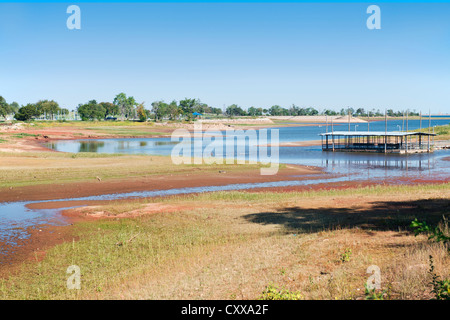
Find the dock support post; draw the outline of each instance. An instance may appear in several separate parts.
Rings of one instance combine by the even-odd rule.
[[[430,135],[431,119],[431,110],[429,110],[429,118],[428,133],[428,143],[427,150],[429,154],[430,151]]]
[[[384,146],[384,153],[387,153],[387,113],[385,109],[385,134],[384,143],[385,141]]]

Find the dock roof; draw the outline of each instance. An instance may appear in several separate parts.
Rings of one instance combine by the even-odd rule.
[[[389,132],[379,131],[332,131],[334,132],[321,133],[320,136],[396,136],[401,137],[414,135],[429,136],[435,136],[437,135],[432,133],[416,132],[407,132],[393,131]]]

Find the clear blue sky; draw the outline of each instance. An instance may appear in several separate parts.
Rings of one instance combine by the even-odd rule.
[[[121,92],[134,96],[138,102],[145,101],[148,108],[155,99],[168,101],[192,97],[219,108],[235,103],[245,108],[252,106],[266,108],[276,104],[287,107],[292,104],[339,110],[344,107],[403,110],[407,108],[436,113],[450,113],[450,3],[423,4],[417,3],[383,3],[378,3],[381,9],[381,30],[369,30],[366,26],[368,4],[312,3],[131,3],[78,3],[81,9],[81,30],[68,30],[66,25],[68,4],[56,3],[0,3],[0,92],[9,102],[16,101],[23,104],[41,99],[53,99],[71,110],[89,100],[112,101],[115,95]]]

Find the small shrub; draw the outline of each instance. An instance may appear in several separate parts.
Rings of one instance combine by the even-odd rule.
[[[436,242],[441,242],[445,245],[448,245],[450,242],[449,230],[448,225],[448,221],[444,215],[443,222],[434,228],[427,225],[427,223],[418,221],[417,218],[411,222],[410,227],[414,229],[414,232],[416,236],[420,234],[428,234],[428,240],[432,240]]]
[[[430,269],[429,273],[431,274],[432,278],[432,283],[431,281],[432,288],[433,288],[431,292],[434,294],[436,300],[450,300],[450,279],[446,279],[440,280],[439,276],[435,274],[434,269],[433,259],[431,255],[429,256],[430,262]]]
[[[292,292],[283,288],[281,289],[273,285],[270,285],[266,287],[259,299],[260,300],[300,300],[304,299],[304,296],[298,291]]]
[[[346,248],[344,253],[341,254],[341,259],[340,257],[341,262],[349,262],[351,257],[352,251],[351,249],[347,248]]]
[[[365,300],[389,300],[390,298],[390,288],[386,289],[382,291],[377,291],[374,287],[373,289],[369,289],[367,286],[367,284],[365,284]]]

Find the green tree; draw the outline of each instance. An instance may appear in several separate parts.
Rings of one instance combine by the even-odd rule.
[[[92,120],[99,120],[104,119],[106,111],[104,107],[97,103],[96,100],[92,100],[85,104],[80,104],[77,108],[78,113],[83,121]]]
[[[46,118],[50,117],[52,121],[53,120],[55,115],[60,111],[60,109],[58,103],[53,100],[41,100],[36,103],[36,106],[39,113],[39,115],[46,115]]]
[[[185,98],[185,99],[180,101],[179,104],[183,114],[188,120],[192,120],[193,116],[193,112],[197,111],[195,109],[199,104],[200,103],[199,100],[195,99],[191,99]]]
[[[68,109],[64,108],[62,108],[60,114],[65,117],[69,115],[69,113],[70,113]]]
[[[301,114],[302,109],[297,106],[293,104],[289,109],[289,114],[292,116],[300,116]]]
[[[133,96],[127,97],[125,93],[119,93],[115,98],[113,102],[114,105],[117,106],[120,115],[121,115],[122,119],[127,119],[135,116],[135,108],[137,105],[137,103]]]
[[[156,101],[152,103],[152,111],[155,115],[155,121],[161,120],[169,115],[169,105],[166,103],[162,101]]]
[[[312,107],[309,107],[305,109],[305,115],[311,115],[309,116],[318,115],[319,113],[319,111]]]
[[[215,108],[215,107],[211,109],[211,113],[217,115],[221,115],[222,113],[222,109],[220,108]]]
[[[4,117],[6,120],[6,116],[11,113],[12,113],[12,110],[10,106],[2,96],[0,96],[0,117]]]
[[[174,100],[168,105],[167,106],[167,113],[169,116],[170,120],[176,120],[182,113],[182,111],[180,107],[178,106],[176,101]]]
[[[262,116],[262,108],[256,108],[252,106],[248,110],[248,115],[253,116]]]
[[[147,119],[147,113],[144,107],[144,103],[142,103],[138,105],[137,110],[137,114],[140,122],[145,122]]]
[[[15,115],[14,117],[16,120],[23,121],[28,121],[34,118],[39,116],[40,114],[36,105],[34,104],[27,104],[26,106],[22,106]]]
[[[116,116],[120,114],[119,107],[116,105],[110,102],[100,102],[99,105],[102,106],[105,110],[105,114],[104,116],[105,118],[109,116]]]
[[[13,102],[10,104],[9,105],[11,109],[11,113],[15,113],[13,114],[17,113],[20,107],[20,106],[17,102]]]
[[[269,114],[272,116],[281,116],[283,112],[282,108],[278,105],[276,105],[272,106],[269,110]]]
[[[358,108],[355,113],[357,117],[358,116],[365,116],[367,114],[364,108]]]
[[[233,104],[226,108],[226,114],[231,117],[234,116],[242,116],[247,115],[246,111],[242,109],[242,108],[235,104]]]

